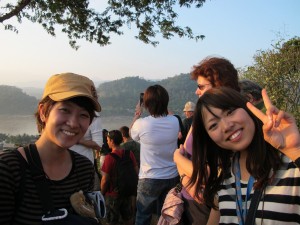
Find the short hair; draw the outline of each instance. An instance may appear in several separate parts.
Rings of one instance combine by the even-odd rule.
[[[90,118],[90,124],[96,115],[94,109],[93,103],[89,98],[79,96],[81,97],[77,97],[71,98],[67,100],[61,102],[68,101],[72,102],[88,111]],[[40,101],[38,105],[43,104],[44,112],[45,110],[45,115],[43,115],[47,118],[49,115],[52,108],[52,107],[58,102],[53,100],[48,96],[46,97]],[[41,133],[45,126],[45,122],[41,120],[39,110],[37,109],[35,113],[36,122],[37,126],[38,132]]]
[[[122,134],[123,137],[128,138],[130,137],[129,132],[129,127],[125,126],[123,126],[119,129]]]
[[[241,94],[245,96],[248,100],[249,98],[248,94],[251,94],[255,101],[258,101],[262,99],[262,93],[261,95],[262,89],[262,87],[255,82],[252,81],[247,79],[242,79],[244,80],[239,81],[239,85],[241,90]]]
[[[193,66],[193,69],[191,73],[191,77],[193,80],[197,80],[199,76],[201,76],[205,78],[211,83],[212,87],[218,87],[225,86],[233,89],[240,92],[240,88],[238,84],[238,72],[230,61],[224,58],[220,57],[208,57],[203,60],[197,65]]]
[[[118,130],[112,130],[108,132],[107,137],[108,137],[113,140],[113,141],[115,145],[119,145],[121,144],[123,140],[121,132]]]
[[[146,90],[144,94],[144,104],[145,108],[149,111],[150,115],[155,116],[153,117],[163,116],[167,116],[168,114],[168,109],[169,97],[168,93],[166,89],[160,85],[156,84],[158,85],[149,86]]]

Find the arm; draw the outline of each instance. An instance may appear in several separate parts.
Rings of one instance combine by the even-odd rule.
[[[191,160],[190,160],[183,155],[185,150],[184,149],[182,145],[181,144],[180,148],[175,150],[173,157],[175,163],[176,163],[178,171],[180,175],[184,174],[189,177],[191,177],[193,170],[193,168]]]
[[[108,190],[109,186],[109,182],[110,178],[108,174],[102,171],[101,186],[100,185],[101,189],[101,193],[105,196],[105,194]]]
[[[91,124],[90,127],[91,140],[86,140],[83,138],[80,140],[79,140],[78,144],[84,145],[85,147],[97,150],[101,151],[100,150],[103,143],[102,130],[102,124],[101,119],[100,117],[96,117]]]
[[[265,114],[248,102],[247,106],[251,112],[263,122],[263,128],[264,139],[288,157],[293,161],[294,161],[300,157],[300,136],[298,128],[295,120],[293,116],[275,107],[271,102],[267,94],[265,88],[262,91],[263,100],[266,108],[266,114]]]
[[[142,108],[139,102],[138,103],[136,106],[135,110],[135,114],[133,118],[133,120],[130,126],[130,130],[131,129],[136,120],[139,119],[142,113]]]
[[[208,225],[217,225],[219,224],[220,216],[220,212],[218,210],[212,209],[211,209],[209,217],[207,224]]]
[[[85,146],[85,147],[97,150],[101,151],[100,150],[101,148],[95,141],[91,140],[86,140],[82,139],[77,143],[84,146]]]

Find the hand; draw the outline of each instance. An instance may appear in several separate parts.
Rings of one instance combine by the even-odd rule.
[[[138,102],[135,108],[135,116],[141,117],[140,116],[142,113],[143,109],[139,102]]]
[[[264,135],[264,139],[274,147],[278,149],[289,157],[293,160],[299,156],[300,152],[300,136],[298,128],[295,120],[293,116],[275,107],[271,102],[269,98],[265,89],[262,89],[262,95],[263,99],[266,110],[266,114],[265,114],[248,102],[247,106],[251,112],[263,122],[263,127],[262,127]]]

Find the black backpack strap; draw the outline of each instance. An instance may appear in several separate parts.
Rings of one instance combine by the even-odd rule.
[[[247,215],[245,223],[245,225],[253,225],[255,224],[255,220],[256,216],[255,216],[262,194],[264,190],[265,186],[263,186],[263,187],[259,189],[255,189],[253,196],[251,200],[250,206]]]
[[[123,150],[124,152],[122,155],[122,157],[120,157],[116,154],[112,152],[110,154],[118,163],[118,159],[119,160],[122,158],[130,158],[130,154],[131,150]]]
[[[46,175],[43,169],[43,167],[35,144],[31,144],[27,147],[24,147],[25,152],[27,159],[30,171],[36,186],[37,191],[41,201],[42,206],[44,210],[44,213],[46,213],[54,210],[54,207],[48,182],[46,178]]]
[[[108,154],[110,154],[117,162],[120,158],[118,155],[112,152]]]

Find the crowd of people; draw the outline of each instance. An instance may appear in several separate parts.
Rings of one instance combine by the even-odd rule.
[[[230,61],[221,57],[208,57],[192,68],[191,77],[196,83],[195,94],[200,98],[195,103],[188,100],[183,107],[184,119],[170,113],[168,108],[169,100],[169,93],[162,85],[152,85],[147,87],[141,100],[137,104],[132,123],[110,131],[103,128],[101,117],[101,109],[94,84],[88,77],[71,73],[58,74],[51,76],[47,82],[35,115],[40,136],[36,142],[0,154],[0,224],[31,224],[72,224],[99,224],[150,225],[154,214],[167,220],[173,216],[161,214],[169,192],[175,187],[180,194],[181,206],[179,225],[228,224],[300,224],[300,135],[294,117],[273,105],[266,91],[253,81],[239,79],[238,72]],[[80,213],[70,200],[74,193],[86,193],[99,192],[105,199],[105,216],[99,220],[96,216],[88,217]],[[175,204],[172,212],[179,214]],[[147,111],[147,116],[143,116],[143,111]],[[48,223],[58,221],[64,223]]]

